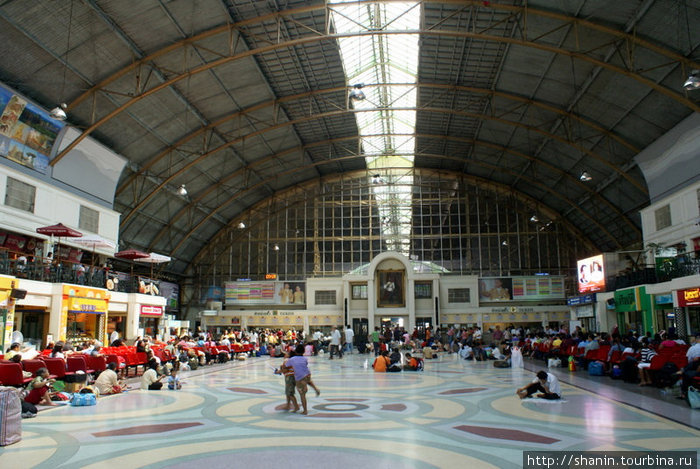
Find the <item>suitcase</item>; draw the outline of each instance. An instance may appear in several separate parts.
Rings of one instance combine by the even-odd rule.
[[[6,446],[21,441],[21,411],[22,407],[18,389],[11,387],[0,387],[0,446]]]
[[[603,376],[604,374],[604,370],[603,363],[601,362],[591,362],[588,366],[588,371],[590,376]]]

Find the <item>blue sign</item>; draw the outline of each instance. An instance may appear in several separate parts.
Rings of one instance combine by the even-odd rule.
[[[595,303],[596,299],[596,293],[590,293],[592,294],[581,295],[583,296],[572,297],[567,299],[567,304],[570,306],[575,306],[587,304]]]
[[[665,294],[663,295],[656,295],[655,298],[655,303],[658,304],[669,304],[673,303],[673,298],[671,294]]]

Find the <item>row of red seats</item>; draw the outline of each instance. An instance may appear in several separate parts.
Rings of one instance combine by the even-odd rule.
[[[8,386],[24,386],[34,378],[23,378],[22,371],[30,372],[34,375],[39,368],[47,368],[52,379],[64,380],[67,376],[74,375],[79,372],[87,374],[97,374],[106,369],[106,360],[104,356],[91,356],[79,354],[74,354],[65,359],[61,358],[41,357],[31,360],[24,360],[19,363],[4,361],[0,362],[0,384]]]

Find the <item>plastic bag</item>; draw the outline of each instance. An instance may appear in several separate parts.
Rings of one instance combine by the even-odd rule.
[[[511,364],[512,368],[524,368],[524,363],[522,353],[519,348],[520,347],[515,346],[517,347],[512,347],[511,354]]]
[[[700,391],[695,388],[691,386],[688,390],[687,394],[688,402],[691,408],[696,409],[700,408]]]

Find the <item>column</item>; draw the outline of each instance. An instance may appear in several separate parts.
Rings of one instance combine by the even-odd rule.
[[[369,279],[367,284],[368,286],[368,309],[367,314],[368,324],[368,328],[370,332],[374,330],[375,324],[376,297],[375,279]]]

